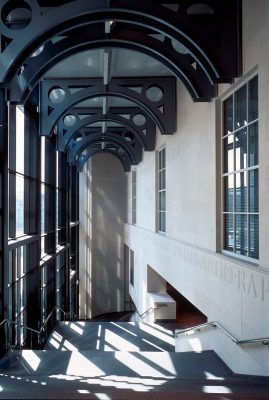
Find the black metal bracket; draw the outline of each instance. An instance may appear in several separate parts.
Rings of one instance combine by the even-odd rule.
[[[84,127],[88,126],[88,127],[99,122],[105,122],[108,126],[111,122],[121,126],[123,131],[126,133],[126,140],[128,140],[132,137],[137,140],[137,142],[147,150],[155,150],[156,133],[156,129],[155,125],[150,118],[142,113],[139,108],[122,107],[118,108],[111,107],[105,116],[103,114],[103,110],[99,108],[74,108],[68,111],[68,113],[62,116],[59,121],[57,127],[57,145],[59,151],[64,151],[68,145],[69,141],[76,135],[77,137],[77,131],[82,132]],[[142,120],[142,124],[140,127],[134,122],[139,115]],[[72,126],[70,127],[66,125],[65,120],[70,120],[70,116],[72,119]]]
[[[85,100],[98,97],[120,97],[128,100],[136,104],[141,109],[141,113],[150,117],[160,130],[162,134],[173,134],[176,130],[176,80],[172,77],[163,77],[161,78],[133,78],[111,79],[108,85],[105,86],[102,79],[79,79],[45,80],[40,82],[40,134],[48,136],[52,133],[53,127],[57,124],[61,117],[68,113],[70,109]],[[52,97],[55,89],[61,90],[62,98],[57,97],[56,99]],[[152,96],[155,92],[155,97]]]
[[[130,172],[131,168],[131,164],[130,160],[128,156],[121,147],[117,147],[116,145],[110,148],[107,148],[103,150],[97,145],[96,144],[96,148],[91,147],[84,156],[84,154],[81,154],[76,163],[76,165],[79,171],[82,172],[85,164],[89,159],[90,158],[96,154],[103,153],[108,153],[113,155],[118,158],[120,162],[121,162],[125,172]]]
[[[48,42],[36,52],[34,56],[28,57],[21,72],[15,75],[11,81],[9,87],[9,99],[11,102],[24,103],[27,99],[38,82],[49,69],[67,57],[86,50],[90,50],[98,48],[121,48],[133,50],[141,52],[155,59],[164,65],[179,79],[183,82],[194,101],[208,101],[216,95],[215,86],[211,81],[203,69],[198,65],[195,66],[195,59],[188,53],[183,54],[184,48],[179,51],[174,49],[172,39],[163,37],[163,41],[142,32],[127,27],[126,24],[122,24],[111,32],[109,36],[104,32],[104,23],[99,23],[82,28],[77,28],[55,42],[51,41]]]
[[[175,48],[178,42],[183,46],[209,78],[212,83],[233,78],[239,74],[241,69],[241,43],[240,39],[241,19],[241,0],[203,0],[203,4],[207,7],[207,12],[202,14],[194,12],[197,1],[191,0],[182,0],[173,4],[179,7],[174,10],[150,0],[139,1],[135,0],[114,0],[110,1],[102,0],[95,2],[80,0],[72,1],[42,14],[38,1],[34,0],[13,1],[2,0],[0,7],[1,54],[0,59],[0,82],[7,86],[14,75],[18,73],[25,64],[28,57],[43,44],[66,31],[93,23],[109,21],[123,22],[155,31],[172,40]],[[7,22],[7,17],[14,9],[19,8],[21,3],[30,11],[31,16],[21,31],[12,28]]]

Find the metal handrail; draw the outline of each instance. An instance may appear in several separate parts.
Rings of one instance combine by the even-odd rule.
[[[218,328],[228,336],[235,344],[239,345],[246,344],[261,343],[268,346],[269,344],[269,337],[261,338],[254,338],[242,340],[240,340],[236,338],[223,327],[222,325],[215,321],[211,321],[213,322],[209,322],[192,327],[181,330],[177,330],[175,331],[175,335],[176,337],[182,334],[184,334],[191,331],[195,331],[198,332],[202,329],[207,327],[211,327]]]
[[[168,306],[165,304],[157,304],[156,306],[152,306],[144,312],[141,314],[137,311],[139,310],[134,311],[134,312],[131,317],[132,318],[136,314],[141,318],[143,319],[150,311],[158,310],[156,309]]]
[[[145,315],[149,313],[149,312],[154,310],[158,308],[156,307],[151,307],[145,311],[141,314],[140,314],[138,310],[135,310],[131,316],[130,318],[133,318],[136,314],[141,318],[145,317]]]
[[[0,322],[0,327],[6,323],[5,327],[11,324],[19,328],[27,330],[31,332],[31,348],[32,346],[32,333],[36,333],[38,336],[38,342],[40,345],[40,336],[45,329],[54,312],[57,310],[62,312],[65,315],[63,316],[68,318],[69,316],[73,319],[76,315],[73,311],[67,312],[65,311],[60,307],[56,305],[49,314],[39,330],[37,330],[28,326],[24,325],[12,320],[8,319],[4,319],[4,320]],[[7,331],[5,335],[6,343],[5,341],[5,346],[6,350],[8,348],[7,337]]]

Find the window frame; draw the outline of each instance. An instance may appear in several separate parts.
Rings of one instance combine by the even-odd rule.
[[[137,224],[137,171],[135,168],[131,173],[131,189],[132,207],[132,224],[135,225]]]
[[[166,203],[166,189],[167,191],[166,182],[166,146],[164,145],[157,150],[156,155],[156,188],[157,195],[156,198],[156,231],[161,234],[165,235],[167,226],[166,225],[166,210],[167,212]],[[160,197],[160,193],[164,193],[164,203],[165,205],[164,210],[161,210]],[[163,168],[160,168],[160,156],[163,151],[165,155],[164,160],[164,164]],[[160,180],[161,174],[164,170],[164,188],[160,188]],[[161,229],[161,224],[160,213],[164,213],[164,230]]]
[[[259,228],[258,233],[260,230],[260,181],[258,184],[258,212],[254,212],[250,211],[249,204],[250,191],[249,190],[249,172],[251,171],[260,170],[259,149],[260,151],[259,140],[259,121],[260,115],[258,106],[258,116],[249,122],[249,84],[254,78],[258,78],[258,104],[259,106],[259,78],[258,71],[255,69],[231,88],[222,96],[220,98],[220,114],[221,118],[220,145],[220,177],[221,199],[220,203],[221,225],[221,253],[230,257],[236,258],[258,266],[260,258],[260,239],[259,242],[259,251],[258,258],[255,258],[250,255],[249,242],[250,244],[250,224],[249,219],[251,215],[258,215],[259,219]],[[229,134],[224,134],[224,125],[225,121],[224,116],[224,103],[232,96],[233,98],[233,129],[230,135],[234,135],[245,127],[247,134],[247,154],[246,152],[247,163],[247,167],[237,169],[236,162],[236,143],[233,137],[233,170],[224,172],[224,138],[228,138]],[[235,222],[236,215],[245,215],[247,218],[247,249],[248,255],[244,255],[236,253],[236,245]],[[242,87],[246,86],[246,102],[247,124],[235,129],[234,125],[235,109],[235,95]],[[236,176],[242,173],[246,173],[247,185],[247,190],[246,211],[236,211],[235,205],[236,201]],[[253,126],[257,123],[258,135],[258,163],[253,166],[249,166],[249,127]],[[234,238],[233,251],[224,248],[225,246],[225,215],[229,214],[233,216],[233,220]],[[233,212],[225,211],[225,187],[224,178],[232,175],[233,179],[234,196],[233,197]]]

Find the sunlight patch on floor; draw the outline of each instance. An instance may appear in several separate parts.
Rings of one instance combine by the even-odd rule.
[[[117,349],[123,351],[138,351],[141,349],[140,348],[127,340],[116,334],[108,329],[106,329],[105,332],[105,341],[110,344]]]
[[[175,346],[175,341],[174,337],[172,337],[164,332],[162,332],[158,329],[156,329],[155,330],[154,325],[151,325],[143,323],[138,323],[138,325],[141,330],[146,332],[154,337],[159,339],[173,346]]]
[[[137,334],[136,334],[132,332],[120,325],[114,322],[111,322],[111,325],[113,325],[124,331],[133,336],[137,337]]]
[[[82,336],[83,334],[83,329],[78,326],[76,325],[78,324],[72,323],[71,322],[70,327],[71,329],[77,333]]]
[[[154,387],[162,385],[166,383],[166,380],[155,380],[151,378],[134,378],[123,376],[117,376],[113,375],[97,378],[92,378],[85,380],[80,381],[92,385],[99,385],[105,387],[112,387],[117,389],[121,389],[130,390],[141,392],[147,392],[154,389]]]
[[[97,399],[100,400],[112,400],[107,394],[103,393],[94,393]]]
[[[63,345],[67,350],[74,351],[78,351],[78,348],[73,345],[67,340],[65,340],[63,344]]]
[[[218,376],[215,375],[207,371],[204,371],[206,379],[217,380],[225,380],[225,378]]]
[[[90,391],[82,389],[77,390],[78,393],[83,394],[89,394],[90,392]]]
[[[55,349],[59,349],[60,345],[60,343],[56,341],[52,336],[49,340],[49,342]]]
[[[125,352],[117,352],[119,353],[115,353],[115,359],[122,363],[126,367],[131,370],[135,372],[138,376],[159,377],[166,378],[166,374],[165,376],[159,369],[159,366],[156,365],[156,369],[148,364],[146,361],[141,360],[134,354],[129,353]]]
[[[204,393],[217,394],[232,394],[232,390],[224,386],[203,386],[202,390]]]
[[[80,353],[78,352],[73,352],[71,355],[67,369],[66,374],[69,375],[92,376],[96,376],[105,375],[105,372],[97,366],[87,358]]]
[[[152,363],[154,363],[163,370],[165,370],[170,374],[174,376],[178,375],[177,374],[177,372],[174,366],[174,364],[168,352],[158,353],[154,353],[154,357],[152,360],[152,354],[150,353],[145,353],[147,352],[143,353],[140,355],[147,359]],[[160,357],[160,361],[157,365],[156,363],[159,355]],[[157,360],[156,358],[157,356]]]
[[[37,370],[39,365],[41,361],[41,359],[36,355],[34,351],[30,350],[22,350],[22,356],[23,358],[27,363],[33,371],[35,371]]]
[[[149,344],[155,348],[156,348],[160,351],[164,352],[165,350],[162,348],[151,342],[150,341],[143,338],[142,341]]]

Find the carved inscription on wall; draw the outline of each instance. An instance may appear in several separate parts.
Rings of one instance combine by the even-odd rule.
[[[146,231],[131,227],[131,232],[127,229],[127,237],[131,238],[134,234],[135,238],[134,243],[140,243],[140,250],[146,246],[153,246],[155,253],[165,253],[167,257],[173,257],[176,263],[182,264],[186,264],[186,267],[190,266],[198,269],[212,278],[231,286],[245,294],[262,302],[269,298],[269,272],[259,270],[255,271],[255,267],[249,268],[242,264],[236,261],[228,260],[225,256],[208,251],[171,239]]]

